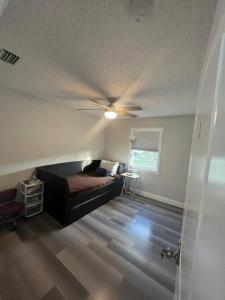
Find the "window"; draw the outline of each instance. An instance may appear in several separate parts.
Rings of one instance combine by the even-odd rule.
[[[137,169],[150,170],[156,173],[157,173],[158,167],[158,152],[152,151],[147,151],[137,150],[133,149],[131,154],[132,158],[132,165]]]
[[[140,128],[136,129],[131,129],[131,138],[130,140],[131,144],[130,151],[131,151],[130,156],[130,166],[135,169],[140,170],[148,171],[157,174],[159,173],[160,154],[161,148],[162,132],[162,128]]]

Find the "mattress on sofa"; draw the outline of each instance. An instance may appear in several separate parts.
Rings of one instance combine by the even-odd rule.
[[[68,184],[70,193],[76,193],[85,190],[91,189],[97,187],[106,185],[115,181],[115,177],[110,176],[106,176],[104,177],[98,176],[93,173],[79,173],[74,175],[66,177]]]

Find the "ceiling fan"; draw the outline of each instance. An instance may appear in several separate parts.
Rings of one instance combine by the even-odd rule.
[[[138,116],[138,115],[130,113],[129,111],[141,111],[143,110],[142,107],[138,106],[123,106],[115,105],[115,103],[119,98],[110,97],[105,99],[106,100],[110,103],[107,105],[103,104],[102,100],[105,100],[103,99],[98,99],[90,98],[89,100],[100,106],[102,108],[96,109],[79,109],[77,110],[83,111],[96,110],[100,110],[104,111],[104,114],[106,118],[110,119],[114,119],[118,116],[116,115],[123,116],[127,116],[133,118],[139,117]]]

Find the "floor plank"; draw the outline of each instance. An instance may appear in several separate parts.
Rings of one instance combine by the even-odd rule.
[[[172,260],[161,260],[160,255],[161,248],[168,246],[175,248],[180,237],[182,218],[182,210],[138,196],[134,199],[127,197],[118,197],[76,222],[67,227],[63,227],[46,213],[41,214],[26,221],[19,222],[17,231],[11,231],[10,227],[0,229],[0,300],[34,300],[38,299],[45,300],[122,300],[126,299],[135,300],[172,300],[175,285],[176,265]]]

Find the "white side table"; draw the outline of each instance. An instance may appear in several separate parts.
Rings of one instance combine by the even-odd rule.
[[[25,205],[24,212],[24,216],[28,218],[29,217],[33,216],[42,212],[43,210],[43,198],[44,186],[44,182],[38,179],[34,179],[36,180],[29,180],[21,181],[20,184],[20,199]]]
[[[134,196],[136,194],[137,184],[138,184],[140,179],[140,175],[135,173],[131,173],[125,172],[127,173],[123,173],[120,175],[124,177],[124,181],[121,193],[121,197],[123,194],[123,193],[130,193]],[[128,191],[129,189],[129,192]]]

